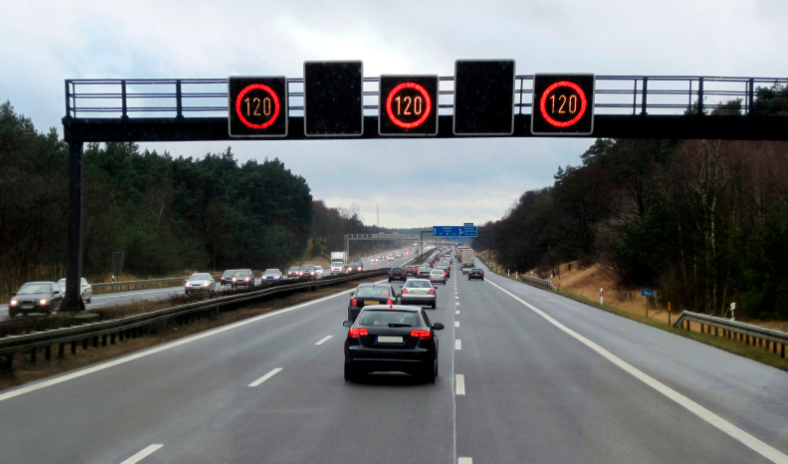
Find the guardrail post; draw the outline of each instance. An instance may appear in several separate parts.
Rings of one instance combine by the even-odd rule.
[[[46,361],[50,361],[51,359],[51,345],[45,347],[45,359]]]
[[[781,358],[785,358],[785,343],[782,343],[781,346]]]
[[[107,346],[107,334],[103,334],[102,337],[102,346],[105,347]]]
[[[123,341],[124,339],[124,331],[122,330],[121,329],[118,333],[119,341]]]
[[[83,350],[87,350],[88,348],[89,338],[85,338],[84,340],[83,338]]]
[[[76,354],[77,346],[77,341],[75,340],[71,342],[71,354]]]
[[[60,343],[59,346],[58,354],[58,358],[64,358],[65,344],[66,343]]]
[[[6,355],[6,369],[10,371],[12,370],[13,364],[14,353],[10,353]]]
[[[110,343],[111,345],[115,345],[115,341],[116,335],[117,334],[114,333],[110,334]]]
[[[37,348],[33,348],[30,352],[30,364],[35,364],[36,362]]]
[[[99,343],[98,340],[98,336],[94,336],[93,339],[93,347],[96,348],[97,348]]]

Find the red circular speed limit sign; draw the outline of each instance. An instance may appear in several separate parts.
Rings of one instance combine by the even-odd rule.
[[[578,122],[586,112],[587,104],[587,100],[584,91],[578,85],[573,82],[567,81],[560,81],[552,84],[543,92],[540,102],[540,111],[546,122],[555,127],[563,128],[571,126]],[[574,116],[571,120],[565,121],[558,121],[549,115],[546,107],[547,101],[555,90],[562,87],[567,87],[575,91],[581,107],[577,108],[577,102],[574,103],[574,107],[572,107],[572,98],[569,99],[569,110]]]
[[[432,106],[430,95],[423,86],[413,82],[405,82],[398,85],[390,91],[386,103],[386,110],[391,122],[400,127],[405,129],[409,129],[418,127],[424,123],[430,115]],[[396,95],[404,89],[412,89],[418,91],[423,100],[417,96],[412,101],[413,108],[412,113],[416,115],[420,115],[419,119],[409,123],[400,120],[393,112],[392,105]],[[406,97],[410,101],[410,97]]]
[[[278,118],[280,111],[280,102],[276,93],[269,86],[262,84],[251,84],[243,89],[238,95],[235,102],[235,108],[236,114],[242,123],[248,127],[254,129],[265,129],[272,125]],[[245,102],[247,106],[247,113],[250,115],[270,117],[267,121],[261,124],[256,124],[249,121],[244,115],[242,104]],[[244,101],[247,94],[254,90],[261,90],[267,93],[269,97],[255,98],[250,101],[248,98]]]

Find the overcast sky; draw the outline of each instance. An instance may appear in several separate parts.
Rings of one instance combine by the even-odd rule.
[[[62,135],[60,120],[64,114],[64,78],[223,78],[233,75],[282,75],[301,78],[304,60],[361,59],[366,76],[409,73],[451,75],[457,58],[508,58],[516,60],[517,73],[556,72],[591,72],[597,74],[658,75],[788,76],[788,0],[502,0],[433,2],[425,1],[194,1],[30,1],[0,0],[0,100],[10,100],[16,111],[30,117],[40,130],[55,126]],[[183,143],[144,144],[146,148],[194,157],[231,147],[239,160],[279,157],[293,172],[306,177],[315,198],[323,198],[328,205],[346,207],[356,201],[369,225],[376,222],[375,207],[379,202],[381,227],[407,227],[477,223],[499,218],[524,190],[550,185],[558,165],[579,164],[579,156],[593,139],[495,139]]]

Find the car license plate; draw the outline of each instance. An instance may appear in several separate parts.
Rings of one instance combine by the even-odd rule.
[[[32,304],[23,304],[22,306],[21,304],[21,309],[33,309],[34,305]]]
[[[423,295],[426,293],[422,291],[415,291],[414,294],[417,295]]]
[[[401,336],[378,336],[377,338],[377,342],[380,343],[403,343],[403,337]]]
[[[364,303],[364,305],[377,305],[381,303],[375,300],[365,300]]]

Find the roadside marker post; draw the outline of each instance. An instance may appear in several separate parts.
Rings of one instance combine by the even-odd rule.
[[[600,288],[600,305],[602,305],[604,304],[603,299],[603,288]]]

